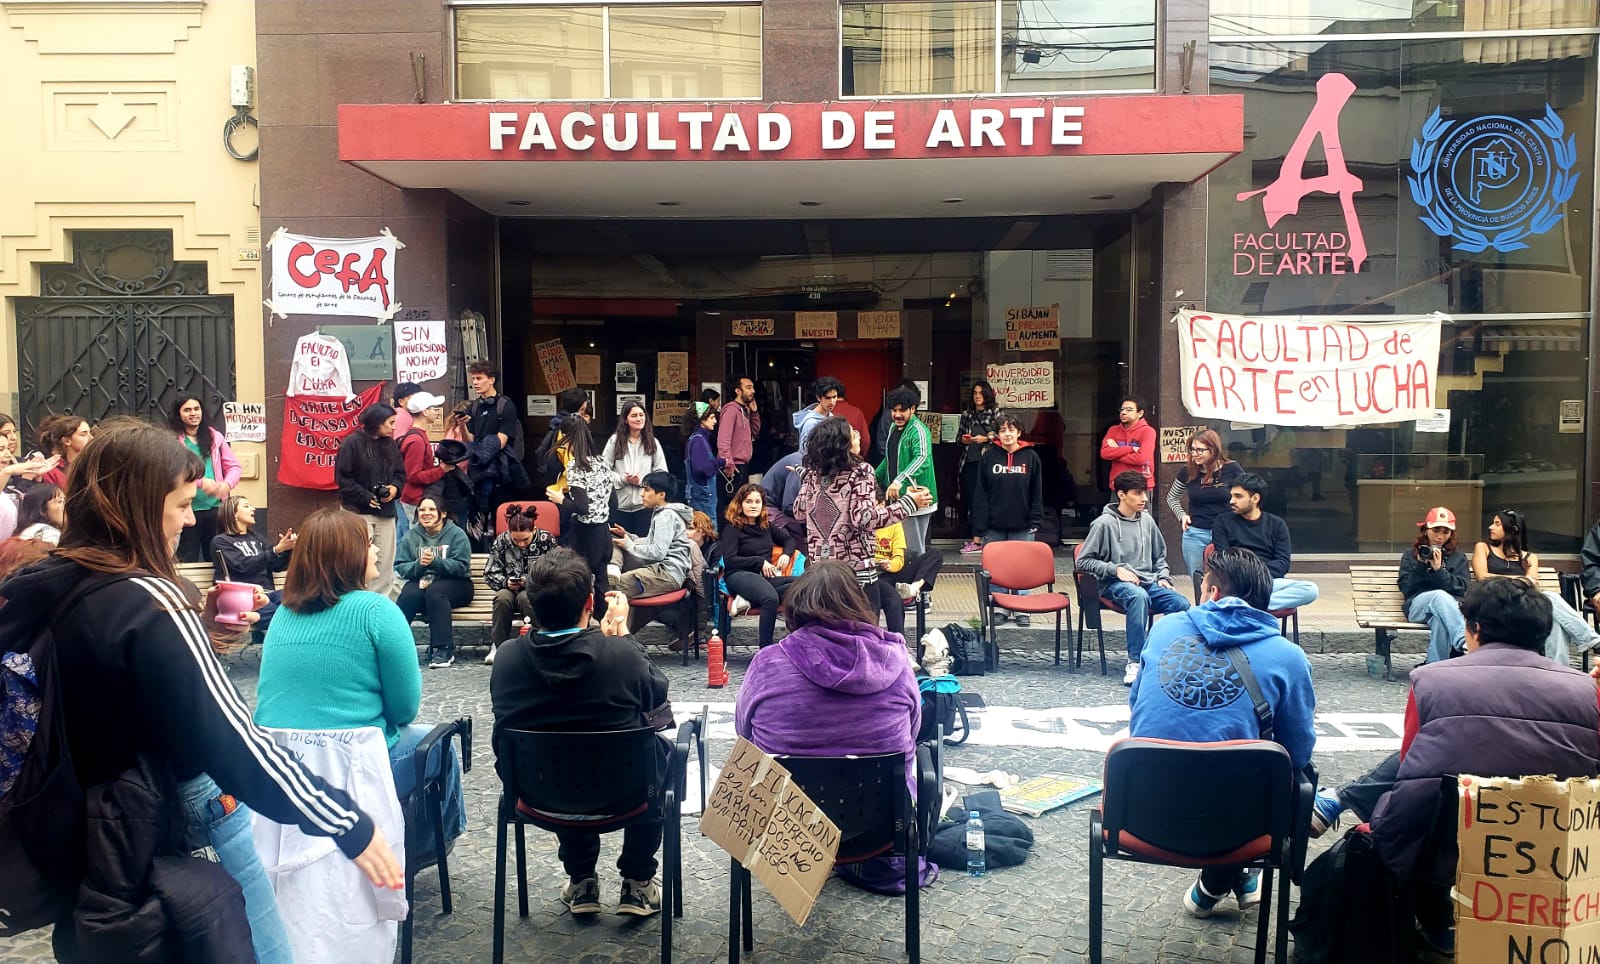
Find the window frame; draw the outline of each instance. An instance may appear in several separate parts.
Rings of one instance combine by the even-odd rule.
[[[1085,90],[1044,90],[1008,91],[1003,89],[1004,71],[1002,52],[1004,41],[1004,0],[988,0],[994,7],[994,52],[993,91],[971,93],[873,94],[844,94],[844,7],[853,3],[934,3],[940,0],[839,0],[836,88],[842,101],[868,101],[971,98],[980,97],[1041,97],[1158,94],[1163,92],[1164,59],[1162,53],[1165,34],[1165,23],[1161,16],[1162,4],[1157,0],[1149,0],[1154,23],[1152,82],[1148,87],[1112,88]]]
[[[765,23],[764,10],[759,18],[756,49],[760,55],[761,89],[754,95],[730,97],[667,97],[644,100],[613,96],[611,33],[611,8],[688,7],[763,7],[762,0],[474,0],[445,0],[448,24],[448,67],[452,103],[572,103],[576,104],[625,102],[642,103],[747,103],[764,101],[765,57],[764,43]],[[489,8],[510,10],[541,7],[587,8],[599,11],[601,19],[601,62],[602,96],[598,98],[545,98],[537,100],[512,100],[484,97],[468,97],[461,95],[459,87],[459,39],[457,35],[457,10]]]

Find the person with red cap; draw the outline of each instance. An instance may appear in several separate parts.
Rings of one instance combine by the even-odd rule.
[[[1417,523],[1420,530],[1414,546],[1400,558],[1398,586],[1404,597],[1407,619],[1429,625],[1430,637],[1426,662],[1435,663],[1464,652],[1466,628],[1459,604],[1469,585],[1470,571],[1467,557],[1458,551],[1455,514],[1447,507],[1439,506],[1429,510],[1423,520]]]

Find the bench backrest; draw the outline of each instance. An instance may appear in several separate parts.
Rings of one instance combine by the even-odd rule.
[[[1399,566],[1369,565],[1352,564],[1349,568],[1353,605],[1359,620],[1408,621],[1404,611],[1404,599],[1398,587]],[[1540,590],[1560,593],[1560,573],[1546,565],[1539,568]]]

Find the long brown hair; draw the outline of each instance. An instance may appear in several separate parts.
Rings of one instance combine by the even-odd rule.
[[[37,436],[37,441],[46,454],[60,454],[66,461],[65,441],[76,433],[80,425],[84,424],[88,419],[74,415],[53,415],[42,420]]]
[[[628,402],[619,414],[612,442],[613,450],[613,465],[618,464],[627,453],[631,435],[627,420],[633,409],[638,409],[646,415],[640,436],[641,453],[652,458],[656,450],[656,442],[649,413],[642,404],[635,402]]]
[[[229,535],[244,535],[248,530],[240,526],[237,520],[239,506],[247,499],[243,496],[233,495],[223,501],[216,509],[218,530]]]
[[[76,460],[69,475],[64,511],[67,522],[56,553],[94,571],[110,573],[144,570],[176,581],[172,550],[164,531],[165,498],[180,484],[195,482],[204,475],[204,463],[167,429],[132,417],[108,420]],[[74,418],[74,429],[84,419]]]
[[[1428,534],[1428,528],[1422,525],[1419,529],[1418,535],[1413,545],[1413,552],[1416,552],[1425,546],[1431,545]],[[1456,533],[1453,529],[1450,537],[1441,548],[1442,554],[1447,555],[1458,551],[1458,539]]]
[[[1205,429],[1190,435],[1186,443],[1186,449],[1198,442],[1208,447],[1212,456],[1207,469],[1199,477],[1191,480],[1209,484],[1227,463],[1220,437],[1216,431],[1211,429]],[[1191,472],[1196,471],[1192,459],[1188,466]]]
[[[295,551],[290,557],[280,601],[282,605],[300,614],[313,614],[333,607],[345,593],[365,588],[370,539],[366,526],[355,514],[336,508],[324,508],[311,514],[302,525]]]
[[[760,485],[747,482],[736,491],[730,500],[724,515],[724,521],[741,528],[754,528],[765,529],[769,527],[769,517],[766,511],[768,500],[764,489]],[[752,524],[745,515],[743,509],[744,500],[752,493],[758,493],[762,496],[763,510],[757,521]]]
[[[793,584],[785,596],[783,607],[786,625],[792,631],[811,623],[834,624],[853,621],[876,625],[877,620],[874,608],[868,601],[852,569],[842,561],[829,559],[809,563],[804,574]]]

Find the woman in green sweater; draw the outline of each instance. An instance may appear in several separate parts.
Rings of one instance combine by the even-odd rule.
[[[332,730],[377,727],[385,733],[397,794],[402,801],[415,789],[411,752],[432,728],[415,722],[420,706],[422,679],[417,663],[415,641],[407,620],[387,597],[365,590],[378,565],[378,552],[359,517],[335,508],[314,512],[303,525],[288,568],[278,610],[267,633],[262,652],[254,722],[267,727]],[[439,764],[450,767],[446,785],[446,832],[452,839],[466,827],[458,763],[453,755]]]
[[[429,668],[447,668],[454,660],[452,609],[465,605],[473,599],[474,587],[471,577],[471,546],[466,533],[450,520],[435,498],[426,495],[417,503],[415,523],[407,532],[398,549],[395,570],[406,581],[396,602],[408,623],[425,611],[429,628]]]

